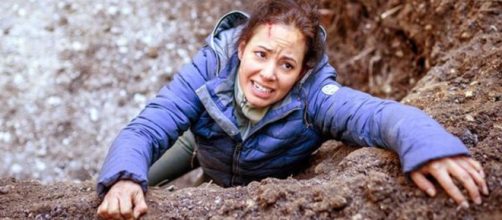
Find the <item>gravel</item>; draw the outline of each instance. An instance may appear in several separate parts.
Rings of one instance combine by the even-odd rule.
[[[56,1],[11,1],[0,1],[0,72],[0,153],[0,176],[22,179],[37,179],[45,183],[57,181],[81,181],[96,178],[109,146],[121,128],[126,125],[170,78],[183,63],[189,62],[191,57],[202,44],[217,19],[230,9],[243,9],[241,1],[221,0],[197,1],[145,1],[117,0],[95,1],[78,0]]]

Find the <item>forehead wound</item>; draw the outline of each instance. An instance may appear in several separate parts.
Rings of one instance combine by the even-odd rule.
[[[271,38],[273,25],[272,26],[271,22],[269,22],[267,23],[268,33],[268,38],[270,39]]]

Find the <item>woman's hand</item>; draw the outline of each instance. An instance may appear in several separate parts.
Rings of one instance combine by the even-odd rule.
[[[450,197],[461,206],[465,208],[469,207],[468,202],[452,179],[453,177],[460,182],[467,191],[472,200],[476,204],[481,204],[481,198],[480,193],[488,195],[488,189],[485,180],[485,175],[479,162],[469,157],[463,156],[456,156],[430,161],[419,169],[411,173],[411,178],[420,189],[432,197],[436,195],[436,190],[433,184],[426,177],[426,175],[430,175],[435,178],[438,182],[445,190]]]
[[[144,194],[140,185],[132,181],[126,180],[122,180],[115,183],[107,193],[104,199],[101,204],[98,208],[97,213],[98,216],[105,219],[137,219],[143,214],[147,212],[147,206],[144,198]]]

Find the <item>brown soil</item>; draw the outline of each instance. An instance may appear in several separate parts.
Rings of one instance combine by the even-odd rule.
[[[330,55],[343,83],[380,95],[400,99],[405,103],[418,106],[440,122],[450,131],[461,138],[470,149],[473,156],[483,164],[491,194],[483,198],[483,205],[473,205],[468,209],[460,209],[443,191],[434,198],[430,198],[423,193],[401,172],[398,159],[394,153],[376,148],[353,148],[334,141],[326,142],[314,155],[310,167],[298,176],[284,180],[270,178],[259,182],[254,182],[245,187],[221,188],[213,184],[207,184],[194,188],[185,188],[171,192],[165,189],[151,188],[147,195],[149,210],[146,219],[184,218],[277,219],[324,218],[369,219],[502,219],[502,114],[500,110],[502,104],[502,1],[431,1],[380,1],[361,0],[325,4],[334,12],[329,30]],[[0,180],[0,218],[94,218],[99,201],[95,193],[93,182],[75,184],[63,182],[45,185],[30,181],[18,181],[9,178]]]

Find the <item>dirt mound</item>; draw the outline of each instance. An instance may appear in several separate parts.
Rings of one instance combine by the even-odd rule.
[[[326,142],[314,155],[311,166],[300,175],[283,180],[269,178],[259,182],[253,182],[245,187],[222,188],[212,184],[204,184],[199,187],[176,190],[172,192],[166,189],[151,188],[147,195],[149,212],[146,218],[203,218],[294,219],[305,218],[384,219],[502,219],[502,111],[502,3],[498,1],[366,1],[362,0],[342,3],[326,3],[327,7],[334,11],[332,26],[328,27],[330,44],[330,54],[343,82],[385,96],[397,98],[404,97],[402,101],[419,107],[443,124],[469,147],[474,157],[483,164],[491,194],[483,199],[483,205],[472,205],[468,210],[460,209],[442,190],[433,200],[417,189],[408,178],[401,173],[399,161],[394,153],[376,148],[355,149],[333,141]],[[0,217],[45,219],[72,217],[93,218],[99,201],[94,191],[94,183],[88,182],[78,184],[62,183],[43,185],[35,182],[4,179],[0,181]]]

